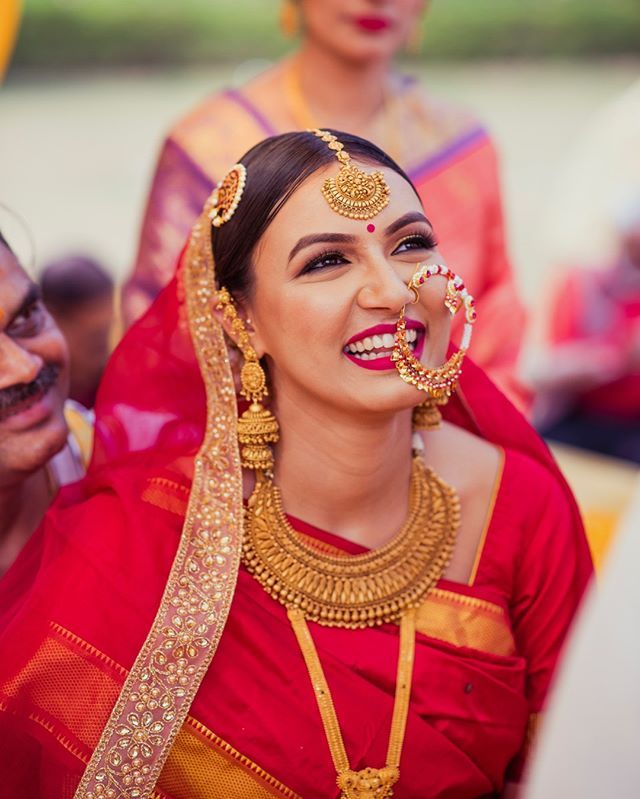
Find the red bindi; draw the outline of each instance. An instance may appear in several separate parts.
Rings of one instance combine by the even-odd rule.
[[[375,232],[375,226],[373,223],[369,223],[367,226],[367,230],[370,234],[371,233]]]

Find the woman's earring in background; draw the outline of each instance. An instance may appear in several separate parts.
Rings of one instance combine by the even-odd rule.
[[[244,468],[270,473],[274,464],[273,455],[270,445],[279,441],[279,425],[274,415],[262,405],[262,400],[268,396],[266,376],[252,345],[244,322],[238,315],[232,297],[226,289],[222,288],[218,293],[217,309],[223,311],[224,318],[228,320],[238,346],[244,358],[244,363],[240,372],[241,386],[241,393],[251,404],[238,419],[238,440],[241,446],[241,461]]]
[[[280,27],[283,34],[286,38],[292,38],[298,33],[300,26],[300,12],[296,0],[282,0],[280,12]]]
[[[406,41],[405,49],[410,55],[417,56],[421,54],[424,40],[424,33],[421,20],[417,20],[410,33]]]

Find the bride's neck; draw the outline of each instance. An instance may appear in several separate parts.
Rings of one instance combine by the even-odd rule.
[[[285,512],[315,526],[370,548],[381,546],[400,529],[408,514],[408,494],[411,471],[411,424],[409,411],[384,417],[370,416],[355,417],[310,407],[283,399],[277,404],[281,427],[281,438],[276,451],[276,481],[281,491]]]

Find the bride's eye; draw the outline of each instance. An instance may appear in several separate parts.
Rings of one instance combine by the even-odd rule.
[[[338,251],[327,251],[315,257],[305,265],[299,274],[301,275],[328,268],[340,266],[349,263],[344,254]]]
[[[400,241],[396,248],[392,254],[399,254],[410,251],[417,250],[431,250],[436,248],[438,243],[434,235],[432,234],[427,235],[423,234],[411,234]]]

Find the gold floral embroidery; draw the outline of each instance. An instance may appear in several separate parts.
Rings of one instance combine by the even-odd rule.
[[[151,796],[169,751],[219,643],[232,599],[239,565],[242,533],[242,481],[236,438],[236,409],[235,392],[222,331],[211,313],[211,300],[214,290],[214,270],[210,247],[209,202],[192,231],[183,277],[189,328],[207,392],[207,426],[204,441],[195,461],[194,477],[180,543],[156,618],[117,701],[75,795],[77,799],[146,799]]]

